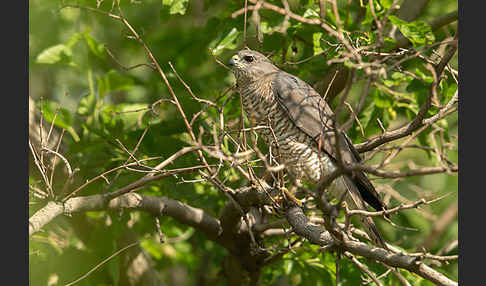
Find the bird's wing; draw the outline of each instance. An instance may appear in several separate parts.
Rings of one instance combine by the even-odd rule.
[[[308,84],[296,77],[281,70],[281,72],[276,73],[272,81],[272,90],[277,99],[280,104],[288,114],[296,126],[308,135],[313,138],[316,144],[320,145],[322,150],[334,160],[336,160],[336,140],[335,131],[333,128],[333,113],[326,101]],[[370,181],[364,173],[360,171],[356,171],[351,173],[351,179],[356,185],[363,199],[374,208],[377,210],[387,209],[381,198]],[[347,136],[341,132],[339,143],[343,162],[349,164],[361,161],[359,154]]]

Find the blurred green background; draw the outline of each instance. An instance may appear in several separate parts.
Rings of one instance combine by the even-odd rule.
[[[135,40],[128,38],[129,32],[119,21],[104,14],[80,8],[60,8],[67,4],[96,8],[96,1],[78,1],[30,0],[29,5],[29,93],[49,123],[58,107],[56,128],[66,130],[63,139],[64,154],[74,168],[79,168],[74,178],[73,186],[78,186],[86,180],[123,163],[129,157],[114,140],[118,139],[131,149],[135,147],[148,122],[152,125],[138,152],[141,157],[161,156],[166,158],[188,144],[186,130],[174,106],[169,103],[157,105],[157,115],[146,108],[161,98],[171,98],[158,73],[145,66],[125,70],[106,52],[105,46],[125,68],[150,62],[141,45]],[[78,278],[120,248],[119,239],[125,234],[127,222],[153,261],[160,280],[166,285],[227,285],[221,274],[226,250],[192,229],[169,218],[161,219],[162,228],[166,236],[180,238],[171,243],[159,244],[152,216],[136,211],[120,213],[98,212],[59,217],[29,240],[30,285],[63,285]],[[225,119],[231,130],[239,128],[239,94],[223,93],[234,84],[233,75],[217,63],[216,59],[224,62],[243,45],[243,14],[232,18],[232,13],[244,7],[244,1],[166,0],[150,1],[121,1],[122,14],[142,37],[163,69],[189,119],[205,105],[194,101],[169,66],[169,61],[198,97],[213,100],[220,104],[227,100]],[[430,199],[449,194],[444,199],[419,209],[405,210],[391,218],[398,225],[416,229],[410,230],[392,226],[383,220],[376,220],[387,240],[409,252],[419,252],[446,211],[456,213],[446,227],[427,244],[429,252],[447,255],[457,254],[457,247],[444,254],[444,249],[457,239],[457,173],[393,179],[372,178],[378,190],[386,194],[384,199],[392,206],[424,198]],[[291,20],[285,34],[277,31],[285,17],[263,8],[260,12],[263,41],[259,43],[255,24],[248,12],[247,43],[249,47],[271,54],[276,65],[312,84],[317,83],[330,68],[327,60],[341,56],[333,46],[324,56],[317,56],[300,64],[288,64],[303,60],[329,48],[319,37],[333,43],[337,41],[318,28]],[[398,126],[411,118],[428,91],[426,83],[431,79],[419,59],[403,63],[403,69],[423,79],[423,82],[393,70],[377,82],[411,97],[400,105],[393,95],[373,85],[359,118],[364,125],[366,137],[382,132],[375,118],[380,118],[386,128]],[[264,269],[262,285],[329,285],[335,278],[334,254],[317,255],[316,246],[305,243],[303,247],[287,254]],[[218,218],[227,199],[208,183],[181,183],[181,179],[168,178],[149,185],[142,193],[179,199]],[[373,42],[375,28],[365,1],[338,1],[341,19],[350,19],[345,28],[353,39],[358,39],[361,31]],[[437,123],[442,132],[430,127],[412,142],[417,145],[432,147],[443,141],[451,147],[446,153],[448,160],[457,163],[457,114]],[[434,166],[439,163],[434,153],[410,147],[402,151],[386,169],[406,171],[418,166]],[[120,279],[123,269],[120,257],[115,257],[76,285],[123,285]],[[426,22],[457,9],[457,0],[430,1],[416,20]],[[359,285],[361,273],[350,261],[342,260],[340,285]],[[318,1],[288,1],[292,12],[312,19],[319,10]],[[356,81],[350,91],[348,101],[352,106],[356,106],[366,81],[365,73],[358,71]],[[440,103],[445,105],[458,87],[449,75],[439,87]],[[454,23],[433,31],[435,42],[441,41],[454,35],[456,27]],[[451,278],[458,280],[457,260],[435,267]],[[138,173],[124,172],[109,190],[126,185],[140,177]],[[198,165],[195,154],[179,158],[171,167],[175,168]],[[99,194],[107,185],[99,180],[82,191],[80,195]],[[234,170],[227,168],[223,170],[230,179],[229,183],[236,187],[245,183]],[[214,122],[215,110],[210,110],[195,126],[211,127]],[[354,123],[347,132],[356,144],[363,141],[358,124]],[[44,205],[45,200],[30,196],[30,216]],[[432,285],[417,276],[401,270],[412,285]],[[110,1],[98,1],[100,11],[119,13]],[[375,1],[380,17],[384,17],[391,1]],[[28,183],[33,186],[42,186],[38,173],[31,171]],[[390,275],[383,281],[384,285],[400,285],[395,277]],[[384,155],[378,154],[366,163],[372,165],[380,162]],[[375,263],[368,266],[381,274],[385,268]],[[332,24],[335,18],[328,3],[327,19]],[[54,183],[56,190],[62,190],[63,178]],[[457,70],[457,54],[450,63]],[[200,178],[195,175],[183,175],[186,180]],[[265,1],[282,7],[282,1]],[[349,116],[346,112],[341,121],[346,121]]]

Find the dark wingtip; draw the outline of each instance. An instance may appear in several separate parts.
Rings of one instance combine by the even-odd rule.
[[[389,250],[383,237],[371,217],[365,217],[363,223],[366,225],[362,225],[368,230],[367,232],[369,236],[369,237],[374,244],[383,248],[387,250]]]

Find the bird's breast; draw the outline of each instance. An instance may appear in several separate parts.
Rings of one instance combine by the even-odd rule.
[[[312,138],[294,124],[290,117],[280,105],[271,92],[271,86],[259,85],[250,85],[240,89],[240,93],[242,97],[243,106],[250,122],[253,127],[258,126],[266,126],[269,128],[261,129],[257,131],[271,148],[274,156],[279,157],[281,163],[285,164],[287,171],[297,179],[308,181],[313,183],[317,183],[323,175],[333,171],[335,167],[328,156],[317,149],[317,145]]]

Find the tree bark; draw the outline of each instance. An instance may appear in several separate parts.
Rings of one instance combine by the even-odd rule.
[[[457,282],[451,280],[444,275],[421,262],[417,257],[407,255],[400,253],[394,253],[381,248],[374,247],[364,243],[350,240],[345,237],[343,241],[338,241],[333,238],[331,234],[320,226],[312,224],[299,207],[293,207],[287,210],[286,217],[289,223],[297,234],[304,237],[314,244],[322,246],[330,246],[362,256],[373,261],[379,261],[393,267],[399,267],[413,272],[437,285],[446,286],[458,286]]]

